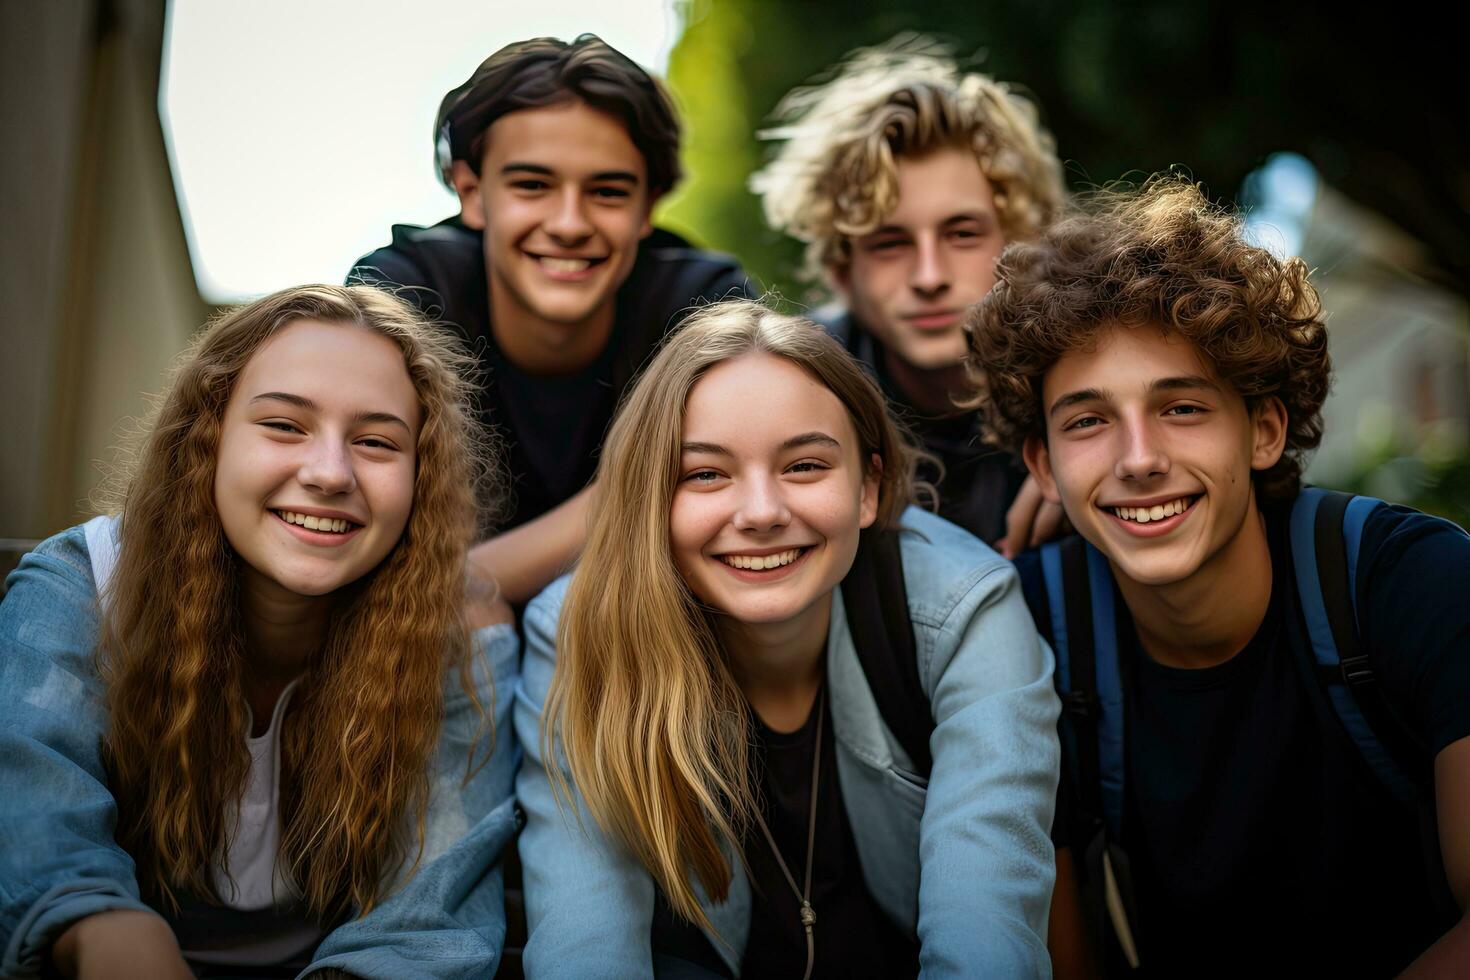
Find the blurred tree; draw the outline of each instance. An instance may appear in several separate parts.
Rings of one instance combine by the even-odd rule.
[[[1470,294],[1470,135],[1456,107],[1465,88],[1458,37],[1426,12],[1349,6],[1327,8],[1253,0],[993,0],[982,5],[969,0],[847,0],[837,3],[766,0],[682,0],[685,32],[672,54],[669,76],[688,120],[690,182],[663,207],[662,216],[706,243],[738,254],[754,274],[797,300],[808,292],[791,278],[800,248],[764,230],[758,204],[743,182],[765,153],[752,136],[781,96],[857,47],[881,42],[901,31],[922,31],[944,38],[973,66],[1033,93],[1057,142],[1074,189],[1182,164],[1221,199],[1233,199],[1246,175],[1274,151],[1293,150],[1310,159],[1328,183],[1393,221],[1428,245],[1434,262],[1428,274],[1463,294]]]

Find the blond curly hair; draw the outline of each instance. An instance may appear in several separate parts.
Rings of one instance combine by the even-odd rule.
[[[1007,240],[1031,239],[1051,222],[1066,201],[1062,173],[1052,137],[1040,125],[1036,106],[1006,85],[979,73],[963,73],[946,47],[931,39],[906,33],[878,47],[856,49],[821,82],[793,90],[775,107],[774,126],[757,135],[780,144],[769,163],[750,177],[751,190],[761,196],[768,225],[807,243],[805,273],[816,279],[826,268],[846,266],[851,256],[851,239],[874,231],[898,203],[897,160],[952,146],[970,147],[992,188],[1002,232]]]

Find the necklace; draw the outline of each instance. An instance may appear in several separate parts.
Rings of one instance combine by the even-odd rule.
[[[810,980],[814,965],[814,937],[813,930],[817,917],[810,901],[815,834],[825,707],[824,685],[818,689],[818,712],[814,759],[812,769],[808,835],[803,889],[798,887],[759,809],[755,809],[755,818],[762,831],[779,867],[792,891],[800,904],[800,919],[805,929],[807,948],[807,966],[802,980]]]

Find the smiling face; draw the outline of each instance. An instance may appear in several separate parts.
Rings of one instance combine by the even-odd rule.
[[[991,187],[971,150],[947,147],[924,156],[897,160],[898,204],[877,230],[853,240],[850,265],[831,271],[855,318],[902,361],[920,369],[950,368],[963,360],[966,345],[961,323],[966,310],[989,292],[995,281],[995,261],[1004,246]]]
[[[461,201],[461,216],[466,226],[483,231],[493,328],[497,342],[513,362],[529,370],[551,373],[575,370],[594,359],[607,343],[618,289],[632,271],[639,241],[651,232],[651,205],[645,160],[618,119],[575,99],[566,103],[508,113],[490,125],[478,176],[463,160],[454,162],[452,177]]]
[[[1251,411],[1235,389],[1222,381],[1193,344],[1153,326],[1103,328],[1089,347],[1066,354],[1045,375],[1041,392],[1048,439],[1029,439],[1023,455],[1049,499],[1061,503],[1075,528],[1110,559],[1118,573],[1142,585],[1162,586],[1187,580],[1228,549],[1257,514],[1251,472],[1269,468],[1282,455],[1286,417],[1279,401],[1269,398]]]
[[[792,362],[770,354],[753,353],[720,363],[706,372],[692,388],[686,401],[679,472],[670,514],[670,537],[676,567],[697,599],[745,625],[797,623],[808,617],[825,617],[831,593],[852,567],[860,531],[876,518],[879,476],[864,466],[855,428],[845,407],[832,392]]]
[[[364,576],[386,557],[402,535],[412,509],[420,406],[400,349],[392,340],[358,326],[301,320],[280,331],[259,349],[240,374],[223,416],[214,489],[215,502],[227,541],[242,559],[247,588],[283,596],[323,596]]]

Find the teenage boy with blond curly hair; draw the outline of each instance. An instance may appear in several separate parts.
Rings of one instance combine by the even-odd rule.
[[[1301,457],[1318,444],[1330,375],[1324,314],[1301,260],[1283,261],[1243,241],[1239,219],[1210,205],[1190,183],[1164,177],[1135,192],[1102,193],[1090,208],[1001,255],[995,288],[968,321],[980,410],[997,445],[1021,453],[1048,499],[1061,504],[1083,541],[1051,545],[1018,561],[1037,623],[1056,646],[1067,750],[1057,837],[1080,857],[1112,968],[1131,958],[1149,975],[1412,976],[1464,976],[1470,964],[1470,716],[1470,609],[1463,592],[1470,568],[1470,537],[1452,524],[1402,507],[1300,487]],[[1077,893],[1059,883],[1054,910],[1076,902]]]
[[[1006,513],[1025,475],[1013,456],[988,451],[979,441],[975,414],[956,407],[952,398],[965,390],[963,316],[994,283],[994,261],[1007,242],[1032,238],[1054,218],[1065,197],[1059,161],[1031,103],[986,75],[963,72],[943,48],[922,38],[901,37],[883,46],[855,51],[822,84],[796,89],[784,98],[775,112],[776,126],[762,135],[781,144],[771,162],[751,179],[771,226],[806,242],[806,272],[829,283],[845,308],[820,320],[874,371],[894,405],[942,466],[940,513],[990,542],[1006,533]],[[1039,496],[1032,491],[1015,515],[1029,529]],[[940,475],[932,470],[920,474],[933,481]]]

